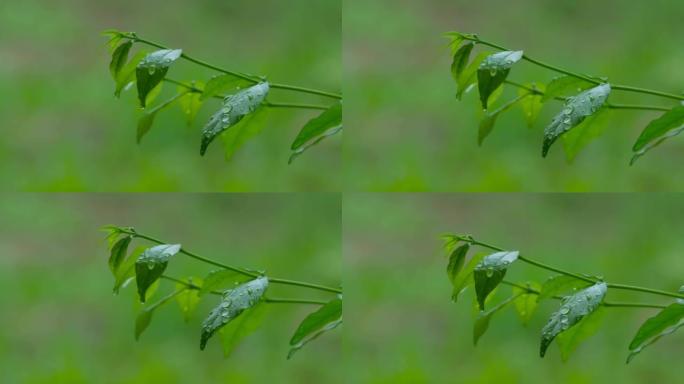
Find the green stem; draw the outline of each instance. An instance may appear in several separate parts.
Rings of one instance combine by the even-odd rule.
[[[254,84],[258,83],[262,81],[260,78],[229,70],[215,66],[202,60],[197,59],[186,54],[182,53],[181,57],[189,61],[201,66],[226,74],[248,81]],[[341,95],[321,90],[296,86],[285,84],[273,83],[269,83],[269,87],[273,88],[293,91],[318,95],[336,99],[342,99]],[[124,34],[125,37],[135,42],[139,42],[145,44],[161,49],[171,49],[156,42],[141,38],[134,34]]]
[[[240,274],[253,278],[260,277],[260,274],[213,260],[191,252],[181,247],[180,252],[190,257],[208,264],[233,271]],[[334,288],[312,283],[286,279],[268,277],[269,282],[278,284],[305,287],[335,293],[342,293],[341,289]],[[147,240],[159,244],[166,244],[165,242],[147,235],[142,234],[134,230],[120,227],[117,229],[122,233]]]
[[[534,64],[547,69],[583,80],[596,85],[602,84],[601,82],[593,78],[564,69],[532,58],[524,53],[522,58],[527,61]],[[637,87],[615,84],[611,84],[611,89],[659,96],[677,100],[684,100],[684,95],[679,95],[660,91]],[[504,51],[508,51],[509,49],[499,45],[486,41],[474,36],[464,36],[465,39],[487,46]]]
[[[551,266],[520,255],[517,258],[522,261],[540,268],[576,278],[583,281],[594,284],[600,280],[589,278],[585,276]],[[684,298],[684,294],[675,293],[666,291],[631,285],[607,283],[606,284],[608,288],[641,292],[676,298]],[[470,236],[466,236],[452,235],[452,237],[461,241],[467,242],[473,245],[481,246],[496,251],[507,251],[502,248],[476,240]]]

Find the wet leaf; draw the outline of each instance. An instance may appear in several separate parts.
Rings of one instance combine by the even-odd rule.
[[[652,317],[648,319],[643,323],[630,343],[629,348],[631,350],[635,350],[650,339],[657,336],[667,329],[677,325],[684,317],[684,304],[674,303],[668,306]]]
[[[159,279],[167,267],[169,258],[179,252],[181,248],[181,244],[162,244],[146,249],[136,261],[135,266],[136,280],[140,301],[144,303],[146,298],[145,294],[148,288],[158,279]]]
[[[607,285],[601,282],[591,286],[563,299],[560,309],[552,314],[549,320],[542,330],[540,349],[540,356],[543,358],[548,347],[555,337],[562,332],[566,331],[575,325],[586,316],[596,310],[600,305],[607,291]]]
[[[238,92],[225,98],[222,107],[210,119],[206,126],[204,127],[200,153],[204,155],[208,147],[215,138],[224,131],[240,122],[244,117],[254,112],[259,108],[269,92],[269,84],[264,82]]]
[[[684,130],[684,106],[674,108],[648,124],[635,143],[633,147],[634,155],[631,161],[631,165],[640,157],[650,150],[661,144],[666,140],[679,134]]]
[[[450,282],[454,282],[459,274],[462,270],[465,263],[465,259],[468,251],[470,247],[470,243],[466,243],[454,249],[449,258],[449,261],[447,267],[447,274],[449,278]]]
[[[494,314],[496,313],[518,298],[517,296],[513,296],[509,298],[498,304],[494,307],[487,311],[480,311],[476,320],[473,329],[473,342],[476,346],[481,337],[485,334],[488,329],[490,321]]]
[[[544,138],[542,152],[542,156],[546,157],[548,151],[553,143],[562,135],[580,124],[588,117],[599,111],[607,99],[611,91],[610,84],[602,84],[567,100],[561,112],[555,116],[550,125],[545,128]]]
[[[138,95],[142,108],[145,108],[147,104],[147,97],[150,92],[162,82],[166,75],[170,66],[181,57],[182,53],[181,49],[171,50],[165,50],[154,51],[148,55],[137,65],[136,72]]]
[[[528,290],[516,287],[512,287],[513,294],[516,298],[514,301],[516,312],[523,325],[527,325],[533,316],[537,306],[537,298],[538,294],[533,293]],[[539,292],[541,288],[541,285],[535,282],[528,282],[523,285],[530,289]]]
[[[519,61],[523,56],[523,51],[503,51],[487,56],[480,65],[477,72],[478,85],[481,103],[484,110],[488,109],[488,101],[491,94],[504,83],[508,75],[513,64]]]
[[[572,76],[562,75],[564,76],[555,77],[548,85],[542,99],[542,103],[557,97],[565,98],[574,95],[587,89],[592,88],[594,84],[582,79]]]
[[[331,323],[338,321],[342,318],[342,299],[339,298],[335,298],[308,315],[300,324],[293,335],[290,341],[290,346],[295,347],[307,338],[323,329]]]
[[[537,300],[540,301],[553,298],[555,296],[563,295],[569,292],[573,293],[578,289],[583,289],[593,284],[567,275],[557,275],[549,278],[542,284]]]
[[[627,363],[630,363],[633,358],[637,355],[643,351],[643,349],[655,343],[662,338],[673,333],[683,326],[684,326],[684,323],[680,323],[675,326],[666,329],[654,337],[645,342],[641,344],[636,348],[630,351],[630,353],[627,358]]]
[[[221,303],[215,308],[211,312],[207,318],[203,322],[200,345],[200,349],[204,350],[207,342],[214,334],[218,330],[238,317],[246,310],[254,306],[260,302],[268,286],[268,279],[265,277],[260,277],[238,286],[233,289],[225,291]]]
[[[480,309],[484,310],[486,298],[498,285],[503,279],[510,264],[516,260],[519,255],[519,251],[504,251],[491,254],[485,257],[474,269],[473,274],[477,299]]]
[[[574,326],[565,331],[560,333],[556,338],[556,343],[559,347],[562,361],[567,361],[572,353],[574,352],[581,343],[595,334],[601,326],[605,312],[602,307],[598,307],[597,309],[587,315]]]

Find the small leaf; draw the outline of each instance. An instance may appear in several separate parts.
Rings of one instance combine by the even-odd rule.
[[[552,314],[549,320],[542,330],[540,349],[540,357],[544,356],[549,345],[558,334],[567,330],[575,325],[586,316],[596,310],[600,305],[607,291],[607,287],[606,283],[600,282],[563,299],[560,309]]]
[[[569,357],[577,348],[581,343],[595,334],[601,326],[605,312],[600,306],[597,309],[587,315],[574,326],[559,334],[556,339],[556,343],[559,347],[562,361],[568,361]]]
[[[510,297],[489,310],[479,312],[478,316],[475,322],[473,329],[473,344],[476,345],[481,337],[485,334],[488,329],[490,321],[493,315],[502,309],[510,303],[520,297],[513,295],[515,296]]]
[[[322,335],[336,328],[343,323],[341,318],[337,320],[327,324],[321,329],[317,332],[311,335],[310,335],[299,343],[291,347],[290,351],[288,352],[287,359],[291,359],[293,355],[307,344],[312,341],[316,339]]]
[[[512,290],[515,297],[514,303],[516,311],[523,325],[527,325],[533,316],[537,306],[537,297],[538,295],[527,290],[517,287],[513,287]],[[539,292],[541,288],[540,284],[533,282],[528,282],[524,285],[529,289]]]
[[[136,80],[136,68],[138,64],[142,61],[147,54],[145,51],[140,51],[135,54],[125,66],[119,70],[116,80],[115,96],[120,97],[121,92],[124,90]]]
[[[223,351],[224,357],[228,358],[243,339],[256,331],[260,327],[267,312],[268,306],[263,301],[250,308],[245,310],[239,317],[223,327],[218,331]]]
[[[218,135],[239,122],[246,116],[256,111],[261,105],[269,91],[269,84],[264,82],[243,90],[235,94],[225,98],[222,108],[213,115],[205,127],[203,133],[200,154],[204,155],[209,145]]]
[[[136,280],[140,300],[143,304],[146,298],[145,294],[148,288],[158,279],[159,279],[167,267],[169,258],[179,252],[181,248],[181,244],[162,244],[146,249],[138,259],[135,264]]]
[[[148,55],[137,65],[136,72],[138,95],[142,108],[146,108],[148,94],[163,81],[169,68],[182,54],[182,50],[169,50],[165,49],[154,52]]]
[[[542,95],[533,94],[526,90],[522,88],[518,90],[518,95],[521,96],[528,95],[519,102],[522,109],[526,122],[529,128],[533,128],[537,121],[540,113],[543,106]],[[545,91],[545,86],[542,84],[531,83],[526,85],[530,88],[543,92]]]
[[[243,275],[235,271],[226,269],[213,270],[206,276],[199,292],[200,297],[201,296],[215,290],[224,290],[238,282],[243,282],[244,278]]]
[[[611,114],[609,109],[602,109],[593,115],[588,117],[581,123],[570,131],[563,135],[563,146],[568,163],[572,163],[580,151],[596,138],[601,136],[605,130]]]
[[[569,96],[574,95],[587,89],[592,88],[594,84],[582,79],[572,76],[562,75],[564,76],[555,77],[548,85],[542,98],[542,103],[557,97],[565,98]]]
[[[447,267],[447,274],[449,278],[450,282],[454,282],[459,274],[462,270],[465,263],[465,259],[468,251],[470,247],[470,243],[466,243],[454,249],[449,258],[449,261]]]
[[[297,150],[293,151],[287,163],[290,164],[297,158],[307,150],[311,147],[316,145],[322,141],[339,133],[343,131],[343,125],[338,125],[340,126],[333,127],[323,133],[317,137],[301,146]]]
[[[300,131],[298,135],[292,143],[291,148],[294,151],[322,135],[328,130],[342,125],[342,106],[341,102],[337,102],[316,117],[308,121]]]
[[[135,268],[137,257],[144,252],[145,248],[146,247],[140,246],[134,249],[125,259],[119,266],[115,275],[115,283],[112,291],[116,294],[118,294],[120,289],[126,287],[135,275]]]
[[[260,302],[268,286],[268,279],[265,277],[260,277],[238,286],[233,289],[225,291],[223,297],[222,302],[215,308],[211,312],[208,317],[204,320],[201,334],[200,349],[204,350],[207,342],[213,335],[218,330],[236,318],[246,310],[254,306]]]
[[[197,115],[203,103],[200,96],[204,93],[194,92],[188,92],[187,87],[178,86],[178,92],[184,94],[179,100],[179,106],[185,117],[188,127],[191,127],[194,123]],[[205,85],[201,82],[194,82],[189,85],[201,90]]]
[[[679,134],[684,130],[684,106],[680,106],[666,112],[658,118],[650,122],[638,138],[633,147],[634,155],[631,161],[632,164],[652,148],[656,147],[666,140]]]
[[[510,264],[516,260],[519,255],[519,251],[504,251],[488,255],[474,269],[473,274],[477,299],[480,309],[484,310],[486,298],[503,279]]]
[[[176,301],[183,315],[183,317],[186,323],[190,321],[200,300],[198,289],[183,289],[187,288],[186,284],[177,283],[175,289],[183,291],[176,296]],[[184,283],[192,284],[196,286],[202,287],[203,285],[202,279],[194,277],[194,278],[183,279]]]
[[[653,344],[659,340],[663,337],[669,335],[673,333],[683,326],[684,326],[684,323],[680,323],[675,326],[668,328],[656,336],[647,341],[643,343],[638,347],[631,351],[627,359],[626,363],[630,363],[633,358],[637,355],[645,348]]]
[[[170,99],[156,107],[144,113],[144,115],[139,119],[137,129],[137,143],[140,143],[142,139],[150,130],[154,122],[155,118],[158,113],[186,95],[187,91],[185,93],[179,94]]]
[[[562,295],[568,292],[574,291],[578,289],[583,289],[591,285],[591,283],[566,275],[557,275],[549,278],[543,283],[536,301],[541,301],[545,299],[550,299],[556,296]]]
[[[657,336],[662,332],[669,328],[677,325],[684,317],[684,304],[674,303],[668,306],[652,317],[648,319],[643,323],[630,343],[629,348],[630,350],[634,350],[640,347],[644,343],[650,339]]]
[[[135,340],[137,341],[145,330],[149,327],[155,310],[165,304],[176,296],[185,292],[187,288],[183,287],[169,294],[158,301],[146,307],[141,310],[136,318],[135,325]]]
[[[449,43],[449,46],[452,53],[453,54],[458,50],[461,43],[465,40],[463,34],[462,34],[458,32],[448,32],[443,35],[443,36],[451,40]]]
[[[561,112],[555,116],[551,123],[545,130],[542,152],[542,156],[546,157],[548,151],[553,143],[562,135],[578,125],[588,117],[594,114],[603,106],[611,91],[610,84],[602,84],[567,100]]]
[[[224,92],[233,91],[237,88],[249,85],[250,83],[243,79],[234,77],[234,76],[226,74],[222,74],[213,77],[209,80],[204,88],[204,92],[200,96],[200,100],[204,101],[215,96],[221,95]]]
[[[488,255],[484,253],[477,253],[467,262],[465,266],[452,282],[452,301],[457,302],[458,297],[463,290],[474,282],[473,277],[473,272],[475,268],[480,262],[483,259]]]
[[[457,87],[457,92],[462,94],[464,90],[460,88],[461,79],[468,65],[469,58],[475,43],[469,42],[462,46],[454,53],[451,68],[452,77],[456,81]]]
[[[290,346],[295,346],[300,343],[306,338],[326,327],[330,323],[337,321],[342,318],[342,299],[338,298],[335,298],[308,315],[300,324],[293,335],[290,341]]]
[[[112,58],[110,64],[110,71],[112,78],[116,81],[118,77],[120,72],[124,67],[128,60],[128,56],[131,48],[132,48],[133,42],[130,40],[118,46],[114,52],[113,51]]]
[[[529,93],[521,95],[503,105],[494,111],[490,113],[486,113],[484,118],[480,122],[478,133],[478,145],[482,145],[483,142],[489,135],[492,131],[497,118],[501,114],[505,112],[514,106],[514,105],[528,97],[529,97]],[[490,97],[490,102],[493,102],[491,95]]]
[[[456,96],[457,100],[461,100],[463,93],[467,92],[476,84],[477,80],[477,75],[478,69],[481,64],[491,53],[487,52],[482,52],[475,56],[475,57],[467,67],[463,71],[457,80],[457,91]]]
[[[519,61],[523,56],[523,51],[503,51],[488,56],[480,65],[477,72],[478,84],[481,102],[484,110],[488,110],[488,101],[492,93],[503,84],[507,77],[513,64]]]
[[[132,236],[129,235],[119,239],[112,247],[109,260],[109,267],[115,278],[119,268],[122,263],[125,259],[127,255],[128,247],[132,240]]]

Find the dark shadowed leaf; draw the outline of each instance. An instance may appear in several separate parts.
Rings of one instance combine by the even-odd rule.
[[[549,278],[542,284],[537,300],[541,301],[545,299],[550,299],[555,296],[564,295],[570,292],[574,293],[578,289],[583,289],[593,284],[567,275],[557,275]]]
[[[542,330],[540,349],[540,356],[543,358],[548,347],[555,337],[562,332],[566,331],[575,325],[586,316],[596,310],[600,305],[607,291],[607,284],[600,282],[563,299],[560,309],[552,314],[549,320]]]
[[[452,76],[458,87],[460,87],[461,79],[468,65],[471,53],[475,43],[469,42],[460,47],[454,54],[451,66],[451,70]],[[462,94],[464,90],[457,88],[458,93]]]
[[[567,361],[572,353],[574,352],[581,343],[595,334],[601,326],[605,312],[602,307],[598,307],[597,309],[587,315],[574,326],[559,334],[556,339],[556,343],[559,347],[562,361]]]
[[[527,325],[534,314],[537,306],[537,294],[529,291],[532,290],[538,292],[540,291],[541,285],[535,282],[527,282],[524,286],[529,289],[523,289],[515,286],[512,288],[513,296],[515,296],[514,305],[517,313],[523,325]]]
[[[634,155],[631,161],[631,165],[640,157],[650,150],[661,144],[666,140],[679,134],[684,130],[684,106],[676,107],[649,123],[647,127],[643,130],[633,147]]]
[[[318,332],[331,323],[340,320],[342,317],[342,298],[335,298],[307,316],[300,324],[293,335],[290,341],[290,345],[294,347],[313,334]]]
[[[308,121],[298,134],[291,146],[291,150],[295,151],[323,134],[327,131],[331,129],[342,125],[342,106],[341,102],[337,102],[316,117]]]
[[[567,100],[561,112],[555,116],[550,125],[545,128],[544,138],[542,152],[542,156],[546,157],[548,151],[553,143],[562,135],[580,124],[588,117],[594,114],[603,106],[611,91],[610,84],[602,84]]]
[[[128,235],[119,239],[112,247],[110,252],[109,265],[110,269],[114,276],[116,277],[120,266],[125,259],[127,255],[129,245],[132,240],[132,236]]]
[[[136,80],[136,68],[138,64],[142,61],[147,54],[147,51],[138,51],[129,61],[129,62],[120,69],[117,75],[116,80],[115,96],[120,97],[121,92],[128,89]]]
[[[607,127],[611,114],[609,109],[602,109],[588,117],[577,126],[562,136],[563,138],[563,146],[568,163],[572,163],[579,152],[595,139],[601,136]]]
[[[498,108],[494,111],[490,113],[486,113],[484,117],[480,122],[478,133],[478,144],[482,145],[483,142],[489,135],[492,131],[495,123],[498,116],[507,111],[511,108],[516,104],[529,97],[530,93],[526,93],[517,97]],[[492,98],[490,95],[490,102],[492,102]]]
[[[480,311],[475,321],[473,329],[473,342],[476,346],[481,337],[485,334],[488,329],[490,321],[494,314],[496,313],[518,298],[520,296],[515,296],[510,297],[489,310],[485,311]]]
[[[200,153],[204,155],[208,147],[215,138],[224,131],[240,122],[245,116],[249,115],[258,110],[267,95],[269,91],[269,84],[264,82],[238,92],[225,98],[222,107],[210,119],[206,126],[204,127]]]
[[[232,287],[237,283],[244,282],[245,276],[235,271],[226,269],[213,270],[205,277],[204,282],[198,294],[201,296],[215,290],[219,290],[222,291],[230,287]]]
[[[520,101],[520,105],[527,124],[529,128],[533,128],[537,121],[540,113],[543,106],[542,97],[541,95],[531,93],[527,90],[521,88],[517,91],[519,96],[529,95]],[[546,90],[544,84],[535,83],[526,84],[527,87],[543,92]]]
[[[562,75],[564,76],[555,77],[548,85],[542,99],[542,103],[557,97],[565,98],[583,91],[587,89],[592,88],[594,84],[582,79],[576,78],[577,77]]]
[[[480,310],[485,310],[485,301],[487,297],[498,285],[503,279],[510,264],[516,260],[519,255],[519,251],[504,251],[488,255],[474,268],[473,275],[477,299]]]
[[[268,279],[265,277],[260,277],[238,286],[233,289],[225,291],[221,303],[215,308],[211,312],[208,317],[204,320],[202,328],[200,344],[200,349],[204,350],[207,342],[214,334],[218,330],[235,319],[245,311],[260,302],[268,286]]]
[[[630,343],[629,348],[630,350],[634,350],[650,339],[657,336],[667,329],[676,325],[681,321],[684,316],[684,304],[674,303],[668,306],[652,317],[648,319],[643,323]]]
[[[128,60],[128,56],[131,48],[134,42],[130,41],[125,42],[118,46],[114,52],[113,51],[112,58],[110,64],[110,71],[112,78],[116,81],[118,77],[120,72],[124,67]]]
[[[185,289],[188,283],[198,287],[202,287],[203,283],[202,279],[195,277],[191,277],[183,280],[182,281],[187,284],[177,283],[176,287],[177,290],[181,291],[176,297],[176,301],[180,309],[186,323],[190,321],[200,300],[198,289]]]
[[[519,61],[523,56],[523,51],[503,51],[488,56],[480,65],[477,72],[478,85],[481,103],[485,111],[488,107],[488,101],[491,94],[504,83],[508,75],[513,64]]]
[[[181,244],[162,244],[146,249],[143,253],[137,260],[135,264],[136,280],[140,301],[144,303],[146,298],[145,294],[148,288],[158,279],[159,279],[167,267],[169,258],[179,252],[181,248]]]
[[[163,103],[148,111],[144,113],[138,122],[136,137],[139,144],[142,139],[151,129],[157,114],[158,113],[180,99],[189,93],[187,91],[177,95]]]
[[[149,93],[163,81],[169,68],[182,54],[182,50],[178,49],[176,50],[162,50],[156,51],[148,55],[137,65],[136,72],[138,95],[141,105],[144,109],[147,104],[147,97]]]
[[[449,257],[449,261],[447,267],[447,274],[449,278],[450,282],[454,282],[459,274],[462,270],[465,263],[466,256],[468,251],[470,247],[470,243],[465,243],[458,247],[453,250]]]
[[[120,289],[126,287],[135,276],[135,267],[136,261],[146,248],[143,246],[139,246],[134,249],[124,260],[119,266],[115,275],[115,283],[112,291],[117,295]]]
[[[464,267],[461,271],[452,281],[452,301],[457,302],[459,296],[462,291],[470,285],[474,283],[473,272],[475,268],[488,254],[482,253],[477,253],[469,260],[468,260]]]
[[[467,67],[463,70],[461,74],[456,80],[457,86],[456,99],[461,100],[463,93],[467,92],[476,84],[477,80],[477,72],[480,65],[491,53],[489,52],[482,52],[475,56],[475,57]]]
[[[268,304],[261,302],[250,308],[245,310],[238,318],[221,328],[218,332],[222,347],[224,357],[228,358],[243,339],[256,331],[261,325],[268,309]]]
[[[320,330],[310,335],[304,339],[299,343],[291,347],[290,351],[288,352],[287,359],[291,359],[293,355],[307,344],[312,341],[316,339],[322,335],[336,328],[343,323],[341,318],[337,320],[327,324]]]

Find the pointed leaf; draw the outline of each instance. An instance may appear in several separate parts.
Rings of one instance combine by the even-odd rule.
[[[251,308],[245,310],[238,318],[221,328],[218,332],[223,352],[225,358],[228,358],[243,339],[256,331],[260,327],[267,312],[268,306],[265,302],[260,302]]]
[[[116,81],[118,77],[120,72],[124,67],[128,60],[128,56],[131,48],[132,48],[133,42],[130,40],[118,46],[114,52],[113,51],[112,58],[110,64],[110,71],[112,78]]]
[[[136,70],[137,66],[144,58],[148,54],[144,51],[138,51],[129,61],[129,62],[118,71],[116,79],[115,96],[120,97],[121,92],[126,89],[135,82],[136,78]]]
[[[477,299],[480,309],[484,310],[486,298],[496,287],[503,279],[510,264],[516,260],[519,255],[519,251],[504,251],[488,255],[475,267],[473,274]]]
[[[226,161],[230,161],[237,151],[249,140],[261,133],[261,131],[265,128],[269,110],[266,108],[261,108],[247,116],[234,126],[227,131],[220,135],[221,140],[224,151],[224,156]]]
[[[596,138],[601,136],[607,127],[607,124],[611,116],[610,110],[606,109],[602,109],[590,116],[577,126],[562,136],[563,138],[563,146],[568,163],[572,163],[580,151]]]
[[[118,294],[120,289],[126,287],[135,276],[135,267],[137,258],[144,252],[145,248],[146,247],[140,246],[134,249],[125,259],[119,266],[115,275],[115,283],[112,291],[116,294]]]
[[[206,276],[199,292],[200,297],[201,296],[215,290],[220,290],[222,291],[232,286],[236,283],[244,281],[244,275],[232,270],[225,269],[213,270]]]
[[[546,157],[548,151],[553,143],[562,135],[578,125],[588,117],[594,114],[603,106],[611,91],[610,84],[602,84],[567,100],[561,112],[555,116],[550,125],[545,129],[543,146],[542,151],[542,156]]]
[[[591,283],[566,275],[557,275],[549,278],[543,283],[536,301],[541,301],[545,299],[550,299],[556,296],[562,295],[569,292],[588,287]]]
[[[542,103],[560,96],[562,98],[571,96],[590,88],[594,87],[594,84],[582,79],[572,76],[562,75],[564,76],[555,77],[548,85],[542,99]]]
[[[668,306],[652,317],[648,319],[643,323],[630,343],[629,348],[630,350],[634,350],[650,339],[657,336],[662,332],[669,328],[677,325],[684,317],[684,304],[674,303]]]
[[[478,69],[481,64],[491,53],[487,52],[482,52],[475,56],[475,58],[471,62],[462,72],[460,76],[456,79],[457,87],[457,91],[456,96],[457,100],[461,100],[463,94],[469,91],[477,82],[477,75]]]
[[[261,105],[269,91],[269,84],[264,82],[243,90],[235,94],[225,98],[222,108],[213,115],[203,130],[203,136],[201,146],[200,154],[204,155],[209,145],[218,135],[239,122],[246,116],[256,111]]]
[[[301,146],[297,149],[292,152],[288,161],[288,164],[290,164],[297,158],[307,150],[312,147],[318,144],[322,141],[339,133],[343,131],[343,126],[339,125],[331,128],[320,135],[314,138],[310,141]]]
[[[470,285],[474,283],[473,276],[473,272],[475,268],[480,262],[483,259],[488,255],[484,253],[477,253],[467,262],[465,266],[458,275],[457,274],[452,282],[452,301],[457,302],[458,297],[463,290]]]
[[[587,315],[574,326],[559,334],[556,339],[556,343],[559,347],[562,361],[567,361],[569,357],[577,348],[581,343],[595,334],[602,324],[605,311],[600,306],[597,309]]]
[[[626,363],[630,363],[633,358],[640,353],[645,348],[653,344],[659,340],[663,337],[669,335],[673,333],[683,326],[684,326],[684,322],[683,322],[676,325],[677,326],[670,327],[665,330],[656,336],[645,342],[640,345],[636,348],[632,350],[628,356]]]
[[[473,330],[473,344],[476,345],[481,337],[485,334],[488,329],[490,321],[493,315],[518,298],[518,296],[514,296],[510,297],[489,310],[487,311],[480,311],[474,325]]]
[[[537,121],[540,113],[543,106],[542,95],[532,94],[527,90],[519,88],[518,93],[519,96],[529,95],[520,101],[520,105],[522,109],[526,122],[529,128],[533,128]],[[530,83],[532,84],[525,84],[530,88],[543,92],[545,91],[546,87],[542,84]]]
[[[342,106],[341,102],[337,102],[316,117],[308,121],[300,131],[298,135],[293,142],[291,146],[291,150],[296,150],[325,133],[328,130],[342,125]]]
[[[469,42],[462,46],[455,52],[453,56],[453,60],[451,66],[451,70],[452,76],[455,81],[457,85],[457,93],[462,94],[465,90],[460,88],[462,84],[466,84],[465,83],[462,78],[467,67],[471,52],[475,43]]]
[[[544,356],[549,345],[558,334],[567,330],[575,325],[586,316],[596,310],[600,305],[607,291],[607,287],[606,283],[600,282],[563,299],[560,309],[552,314],[549,320],[542,330],[540,349],[540,357]]]
[[[290,351],[288,352],[287,359],[291,359],[293,355],[307,344],[312,341],[316,339],[322,335],[336,328],[343,323],[341,318],[337,320],[327,324],[321,329],[315,333],[310,335],[306,338],[297,344],[291,347]]]
[[[649,123],[647,127],[643,130],[633,147],[634,155],[631,161],[632,164],[640,157],[651,149],[656,147],[666,140],[679,134],[684,130],[684,106],[676,107]]]
[[[523,325],[527,325],[533,316],[537,306],[537,297],[538,295],[527,290],[517,287],[512,287],[513,294],[516,298],[514,302],[516,312]],[[540,284],[533,282],[528,282],[524,285],[529,289],[539,292],[541,288]]]
[[[159,245],[146,249],[138,259],[135,264],[136,280],[140,301],[144,303],[146,298],[146,290],[158,279],[159,279],[167,267],[169,258],[179,252],[181,248],[180,244],[166,244]]]
[[[519,61],[523,56],[523,51],[503,51],[488,56],[480,65],[477,72],[478,86],[482,105],[485,110],[488,108],[488,101],[492,93],[503,84],[506,79],[513,64]]]
[[[338,298],[335,298],[308,315],[300,324],[293,335],[290,341],[290,345],[294,346],[302,342],[306,338],[326,327],[329,324],[342,318],[342,299]]]
[[[222,302],[215,308],[211,312],[208,317],[204,320],[201,334],[200,349],[204,350],[207,342],[219,329],[232,321],[245,311],[260,302],[268,286],[268,279],[265,277],[260,277],[238,286],[233,289],[225,291],[223,297]]]
[[[454,282],[459,274],[462,270],[465,263],[465,259],[468,251],[470,247],[470,243],[466,243],[454,249],[449,258],[449,261],[447,267],[447,274],[449,278],[450,282]]]
[[[169,50],[165,49],[154,52],[148,55],[137,65],[136,72],[138,95],[142,107],[145,108],[147,104],[147,97],[149,93],[163,81],[169,68],[182,54],[182,50]]]
[[[132,236],[129,235],[119,239],[112,247],[109,260],[109,267],[115,278],[119,268],[122,263],[125,259],[128,251],[128,247],[132,240]]]

